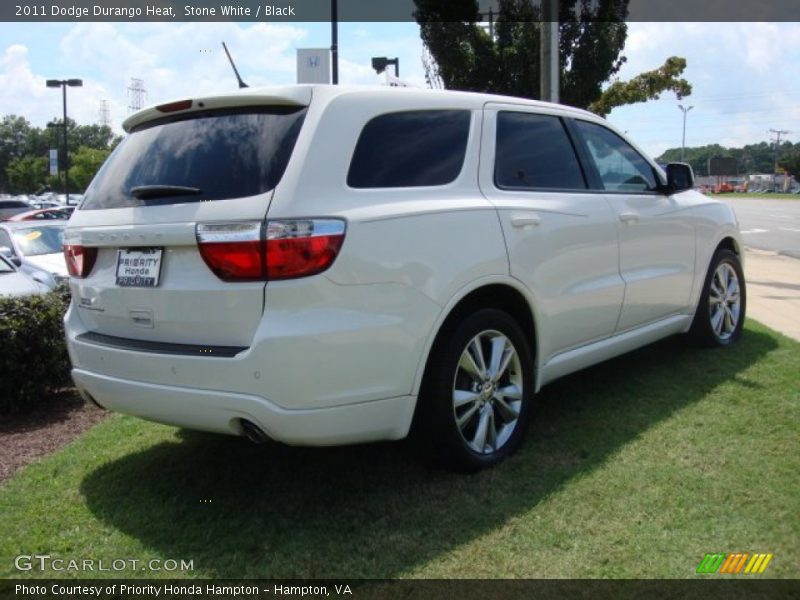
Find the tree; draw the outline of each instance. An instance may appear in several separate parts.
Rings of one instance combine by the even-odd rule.
[[[85,190],[111,152],[109,149],[99,149],[82,146],[71,157],[71,166],[69,177],[71,186],[81,191]]]
[[[28,145],[32,128],[29,122],[23,117],[15,115],[6,115],[0,122],[0,192],[9,189],[9,183],[7,171],[10,164],[14,159],[20,158],[28,153],[29,149]]]
[[[494,36],[477,23],[480,19],[477,0],[416,0],[415,16],[420,26],[421,37],[433,60],[427,62],[426,76],[429,84],[439,80],[449,89],[497,93],[539,99],[540,11],[530,0],[500,0]],[[679,99],[691,93],[691,84],[679,78],[686,66],[685,59],[670,57],[663,66],[626,82],[613,80],[626,60],[621,54],[627,34],[625,20],[629,0],[561,0],[559,7],[559,28],[560,98],[562,103],[593,110],[604,115],[616,106],[658,98],[663,91],[674,90]],[[609,79],[614,81],[605,92],[602,87]]]
[[[783,150],[781,157],[779,160],[779,165],[785,169],[789,174],[793,175],[796,179],[800,180],[800,143],[793,145],[789,150]]]
[[[9,164],[6,170],[9,188],[15,193],[30,193],[41,187],[47,178],[47,160],[45,157],[29,156],[25,156],[12,159]]]

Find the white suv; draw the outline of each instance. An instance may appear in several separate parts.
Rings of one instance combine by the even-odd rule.
[[[535,392],[551,380],[670,335],[689,331],[706,344],[726,346],[740,335],[746,305],[737,219],[729,207],[694,191],[691,169],[677,163],[662,170],[602,118],[565,106],[490,95],[422,90],[292,86],[183,100],[140,111],[124,122],[129,135],[103,167],[70,220],[64,241],[74,299],[65,321],[74,380],[81,393],[103,407],[178,426],[300,445],[331,445],[405,438],[411,431],[436,456],[461,469],[476,469],[500,461],[519,445]]]

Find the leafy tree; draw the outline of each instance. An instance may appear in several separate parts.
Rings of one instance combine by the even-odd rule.
[[[738,166],[739,174],[750,174],[757,173],[768,174],[773,172],[775,161],[775,146],[764,141],[759,143],[747,145],[741,148],[726,148],[716,144],[697,147],[689,147],[685,149],[684,161],[691,165],[696,174],[705,176],[708,172],[708,159],[716,156],[736,158]],[[779,154],[781,158],[780,163],[791,159],[792,153],[800,150],[800,144],[793,144],[785,141],[781,146]],[[664,152],[657,160],[661,162],[680,162],[681,148],[671,148]],[[790,168],[784,164],[789,172],[792,172]]]
[[[432,59],[426,61],[428,82],[433,86],[464,90],[506,94],[539,99],[540,9],[528,0],[500,0],[494,36],[477,23],[480,19],[477,0],[415,0],[417,21],[420,25],[421,37]],[[590,109],[604,115],[616,106],[658,98],[665,90],[673,90],[680,98],[691,93],[691,84],[679,77],[687,65],[684,59],[671,56],[660,69],[641,74],[627,83],[614,80],[626,59],[621,53],[627,34],[625,20],[629,0],[561,0],[559,7],[559,30],[560,98],[563,103]],[[603,83],[614,79],[609,89],[603,92]]]
[[[70,185],[81,191],[86,189],[100,167],[109,155],[111,151],[108,149],[98,149],[85,146],[81,146],[71,158],[72,165],[69,173]]]
[[[9,188],[9,182],[7,169],[12,160],[19,158],[28,153],[29,149],[28,145],[31,129],[30,123],[23,117],[15,115],[6,115],[0,122],[0,192]]]
[[[0,120],[0,192],[16,190],[20,191],[20,182],[26,179],[19,179],[21,165],[16,165],[15,176],[19,178],[12,184],[9,178],[9,168],[13,160],[25,157],[37,157],[46,160],[50,148],[57,148],[59,155],[59,165],[63,169],[65,162],[63,151],[63,120],[54,120],[52,126],[43,128],[34,127],[23,117],[15,115],[7,115]],[[67,118],[67,128],[70,162],[75,166],[75,156],[81,147],[109,151],[121,141],[121,137],[114,134],[108,126],[94,125],[78,125],[74,120]],[[63,189],[63,181],[55,177],[49,177],[46,182],[54,189]],[[30,193],[37,190],[39,186],[25,187],[22,191]],[[72,181],[72,167],[70,171],[71,188],[76,184]]]
[[[793,175],[796,179],[800,180],[800,143],[792,145],[794,146],[783,152],[779,161],[779,165],[785,169],[789,174]]]
[[[17,193],[28,193],[42,186],[47,177],[47,159],[44,157],[29,156],[15,158],[11,160],[7,169],[8,184],[12,192]]]

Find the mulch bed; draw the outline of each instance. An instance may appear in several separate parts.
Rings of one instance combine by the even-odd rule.
[[[49,404],[25,415],[0,415],[0,483],[11,477],[16,471],[40,457],[50,454],[64,446],[107,416],[108,413],[84,401],[74,390],[66,390],[56,393]]]

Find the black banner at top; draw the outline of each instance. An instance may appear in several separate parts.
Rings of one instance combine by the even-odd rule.
[[[122,22],[128,21],[143,22],[233,21],[238,22],[329,22],[331,18],[333,4],[337,4],[338,20],[344,22],[399,22],[415,20],[415,4],[413,0],[235,0],[228,2],[208,0],[5,0],[0,5],[0,20],[8,22],[74,22],[89,21]],[[800,0],[629,0],[620,20],[662,22],[755,22],[800,21]],[[497,17],[499,0],[476,0],[479,17],[485,20]],[[448,9],[448,0],[441,0],[443,14],[434,20],[464,20]],[[534,7],[531,20],[539,20],[540,4],[549,0],[530,0]],[[560,0],[562,16],[566,7],[580,7],[580,0]],[[609,0],[594,0],[595,7]],[[615,3],[624,5],[623,0]]]

